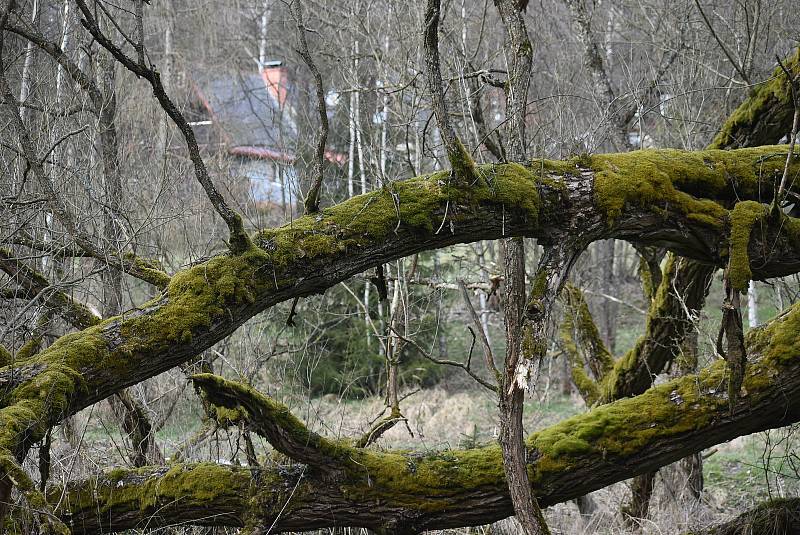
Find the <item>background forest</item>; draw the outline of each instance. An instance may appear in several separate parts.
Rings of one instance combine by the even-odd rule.
[[[198,154],[216,188],[242,218],[247,231],[292,224],[301,217],[317,172],[323,175],[318,201],[324,207],[450,166],[425,77],[425,3],[377,0],[174,0],[81,2],[96,14],[99,27],[156,68],[161,85],[198,139],[196,155],[154,95],[160,89],[119,62],[81,25],[82,11],[73,0],[17,0],[2,34],[3,72],[52,188],[36,183],[10,119],[0,121],[0,340],[12,362],[38,353],[62,336],[91,324],[91,318],[124,314],[159,294],[146,278],[122,275],[119,266],[132,259],[149,259],[135,269],[176,273],[228,250],[229,233],[195,176]],[[497,241],[481,240],[396,259],[316,294],[272,306],[190,361],[84,409],[51,429],[25,459],[24,466],[43,486],[90,478],[108,469],[209,461],[233,465],[277,465],[288,461],[232,411],[215,405],[188,376],[209,372],[250,385],[283,403],[312,430],[330,438],[357,437],[374,448],[423,451],[478,447],[498,438],[497,396],[482,384],[494,380],[484,357],[505,355],[503,247]],[[523,14],[532,46],[532,65],[524,113],[526,158],[561,160],[642,149],[700,150],[708,146],[722,125],[757,85],[774,77],[778,60],[792,56],[800,43],[797,0],[543,0],[526,2]],[[623,482],[544,510],[553,533],[682,533],[724,521],[769,498],[794,498],[800,489],[796,429],[791,426],[734,439],[658,471],[636,506],[637,483]],[[593,242],[577,261],[551,319],[546,357],[537,364],[535,387],[525,395],[524,427],[527,434],[586,411],[598,400],[591,395],[592,355],[625,356],[643,333],[666,258],[664,250],[614,239]],[[446,0],[441,7],[439,46],[444,94],[455,130],[477,164],[503,162],[509,150],[505,85],[510,67],[499,12],[489,0]],[[711,277],[706,308],[692,317],[694,350],[686,349],[655,378],[656,385],[716,362],[724,293],[721,270]],[[741,306],[746,331],[798,301],[800,279],[793,275],[751,283]],[[47,201],[55,194],[74,217],[73,225],[102,244],[103,255],[88,254]],[[231,527],[141,527],[133,532],[238,533]],[[526,272],[530,284],[542,252],[535,239],[526,238]],[[517,533],[513,519],[451,533]],[[320,153],[318,143],[324,118],[327,138]],[[30,506],[15,493],[12,508]],[[316,255],[312,241],[301,254]]]

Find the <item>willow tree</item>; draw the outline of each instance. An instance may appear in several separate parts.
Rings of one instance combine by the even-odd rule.
[[[229,230],[228,251],[173,274],[134,254],[110,256],[54,189],[45,155],[37,154],[31,124],[23,119],[4,61],[0,63],[2,113],[30,175],[47,198],[49,212],[66,228],[81,254],[106,260],[113,269],[151,284],[155,297],[120,315],[100,318],[5,248],[0,254],[0,267],[20,288],[18,295],[45,295],[48,306],[76,328],[46,348],[0,352],[0,520],[4,529],[18,533],[33,522],[39,532],[90,533],[182,524],[244,527],[252,534],[339,526],[367,527],[381,533],[418,533],[423,530],[484,524],[510,515],[528,505],[545,507],[647,472],[734,437],[796,422],[800,417],[800,305],[789,308],[738,342],[736,315],[727,329],[729,358],[688,376],[651,388],[652,371],[675,356],[674,341],[685,329],[685,320],[666,321],[664,312],[678,302],[663,285],[651,308],[647,334],[630,355],[615,362],[604,358],[602,372],[586,391],[607,403],[524,438],[512,429],[505,444],[421,453],[373,449],[359,440],[334,440],[313,432],[281,403],[248,386],[206,372],[191,378],[208,403],[229,410],[294,463],[283,467],[238,467],[208,463],[118,469],[90,479],[41,490],[21,465],[33,446],[68,417],[131,386],[191,360],[232,333],[251,317],[281,302],[315,294],[364,271],[408,255],[481,239],[536,238],[544,251],[523,302],[506,304],[518,322],[508,339],[518,341],[497,378],[501,407],[514,419],[531,368],[544,356],[553,306],[578,256],[594,241],[615,238],[646,246],[658,246],[710,269],[725,268],[732,302],[748,282],[800,272],[800,221],[787,214],[800,166],[787,145],[764,145],[797,128],[792,86],[800,65],[798,53],[749,97],[721,129],[715,147],[750,146],[731,150],[650,150],[581,156],[562,161],[523,158],[516,146],[509,153],[519,160],[478,166],[449,126],[436,49],[436,2],[432,2],[424,33],[429,85],[451,168],[388,184],[383,188],[322,209],[277,228],[249,230],[211,180],[191,128],[166,91],[145,50],[141,22],[143,2],[135,3],[133,33],[115,39],[91,4],[76,0],[82,26],[118,63],[149,84],[157,101],[183,134],[197,180]],[[38,45],[80,85],[84,73],[57,46],[28,31],[13,3],[4,3],[0,16],[4,36],[14,33]],[[528,495],[513,495],[506,480],[522,450]],[[519,29],[512,18],[524,7],[497,0],[510,34]],[[7,510],[13,488],[30,507]],[[510,92],[508,112],[519,113],[525,98]],[[732,359],[735,350],[746,356],[746,362]],[[514,73],[528,72],[524,60]]]

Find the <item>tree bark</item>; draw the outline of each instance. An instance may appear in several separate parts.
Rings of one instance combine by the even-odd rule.
[[[525,360],[532,358],[537,360],[531,364],[538,367],[540,355],[526,355],[523,349],[523,326],[526,297],[525,284],[525,254],[523,238],[511,238],[503,240],[505,278],[504,306],[505,312],[506,350],[502,380],[499,388],[500,442],[502,452],[504,472],[512,502],[522,533],[529,535],[549,535],[549,530],[532,490],[527,471],[527,454],[524,443],[523,416],[525,391],[519,381],[518,371]]]

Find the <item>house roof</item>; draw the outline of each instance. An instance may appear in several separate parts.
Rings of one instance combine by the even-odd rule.
[[[199,75],[194,77],[193,84],[195,93],[212,118],[216,126],[222,133],[228,146],[232,150],[238,147],[261,147],[282,153],[292,146],[297,134],[291,110],[285,103],[289,90],[285,82],[280,85],[273,84],[267,85],[266,80],[261,74],[234,73],[226,76],[212,75]]]
[[[215,126],[222,133],[230,154],[242,157],[264,159],[288,163],[295,161],[294,148],[297,132],[291,100],[292,89],[283,66],[264,69],[261,73],[237,73],[230,75],[197,75],[193,77],[193,87],[195,94],[209,114]],[[326,150],[325,159],[341,165],[346,159],[345,155]]]

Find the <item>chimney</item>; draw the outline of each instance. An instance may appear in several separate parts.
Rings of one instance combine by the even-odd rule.
[[[288,94],[287,81],[287,68],[282,66],[282,62],[278,61],[265,63],[261,71],[261,75],[269,92],[276,100],[282,109],[286,102]]]

